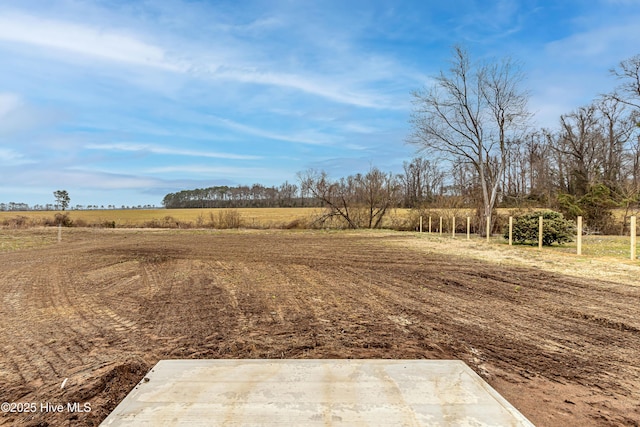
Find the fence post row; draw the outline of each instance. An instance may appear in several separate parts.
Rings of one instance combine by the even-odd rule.
[[[630,260],[637,260],[637,218],[635,215],[630,217]],[[577,216],[577,227],[576,231],[577,255],[582,255],[583,216]],[[544,230],[543,223],[543,216],[539,216],[538,239],[538,247],[541,251],[543,247],[543,235]],[[513,246],[513,217],[509,215],[509,246]],[[486,227],[486,237],[488,243],[490,241],[491,217],[487,216]],[[467,240],[470,240],[471,222],[471,218],[467,215],[466,223]],[[456,235],[456,219],[453,215],[451,232],[454,239]],[[443,235],[443,217],[439,216],[439,234]],[[428,225],[429,233],[432,233],[432,217],[428,216]],[[423,233],[423,217],[420,215],[419,231]],[[61,226],[59,223],[58,236],[58,241],[61,241]]]

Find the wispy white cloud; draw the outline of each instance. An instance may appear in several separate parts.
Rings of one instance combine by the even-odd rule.
[[[293,132],[289,134],[284,134],[242,124],[229,119],[219,117],[211,116],[211,120],[223,126],[246,134],[268,139],[288,142],[315,145],[329,145],[335,142],[335,137],[328,135],[324,135],[316,132],[310,131],[303,133],[299,133]]]
[[[413,74],[412,70],[406,70],[396,62],[381,56],[357,54],[353,51],[339,52],[341,58],[334,58],[330,52],[319,63],[296,60],[293,67],[263,54],[264,44],[249,43],[233,35],[239,31],[236,24],[223,38],[216,38],[216,32],[208,34],[214,41],[188,43],[182,35],[165,35],[160,28],[146,27],[139,31],[117,29],[107,24],[103,25],[57,20],[19,12],[0,10],[0,41],[25,44],[41,48],[48,53],[57,52],[60,59],[74,62],[81,58],[94,59],[132,66],[152,68],[208,79],[213,82],[228,81],[290,89],[338,103],[366,108],[385,109],[398,109],[398,103],[371,86],[380,80],[406,73]],[[250,34],[255,30],[264,31],[287,24],[276,18],[264,18],[246,25]],[[144,80],[135,76],[121,76],[140,86],[154,88],[154,81],[159,90],[167,84],[167,79],[150,77]],[[332,77],[322,76],[310,68],[333,69]],[[333,62],[342,62],[342,68],[334,68]],[[224,28],[229,25],[217,25]]]
[[[22,43],[47,49],[53,49],[86,56],[124,63],[154,67],[174,71],[182,71],[183,68],[167,60],[165,51],[160,47],[144,42],[134,35],[107,29],[101,29],[75,23],[52,20],[26,14],[11,12],[1,12],[0,17],[0,40]]]
[[[350,143],[348,144],[346,144],[345,147],[351,150],[353,150],[362,151],[371,148],[363,145]]]
[[[250,155],[244,155],[229,153],[225,153],[209,151],[191,150],[167,147],[150,144],[126,143],[109,143],[107,144],[94,143],[86,145],[84,148],[94,150],[124,151],[129,152],[145,152],[166,155],[188,156],[225,159],[250,160],[260,159],[260,156]]]
[[[253,84],[270,85],[294,89],[310,94],[318,96],[340,103],[362,107],[383,109],[394,108],[390,100],[383,98],[380,94],[372,93],[368,93],[338,86],[335,83],[312,76],[278,72],[266,71],[236,69],[234,70],[216,70],[210,75],[214,78],[218,78]]]
[[[640,27],[636,19],[640,19],[640,14],[635,17],[634,22],[619,22],[614,25],[604,25],[576,33],[563,39],[551,42],[547,46],[547,51],[555,56],[569,60],[573,58],[583,58],[592,60],[601,64],[605,61],[609,61],[621,55],[629,54],[629,52],[637,51],[637,42],[640,38]]]
[[[32,168],[18,167],[20,168],[14,168],[7,185],[19,185],[40,187],[45,186],[58,186],[72,188],[103,189],[140,189],[153,187],[162,185],[162,181],[156,178],[127,174],[113,173],[96,170],[89,170],[80,168],[54,169],[44,167]]]
[[[350,132],[362,134],[368,134],[375,133],[380,131],[378,128],[364,124],[355,122],[344,124],[342,128],[345,132]]]
[[[281,28],[287,24],[280,18],[275,16],[268,16],[266,17],[262,17],[245,24],[223,24],[223,23],[215,25],[215,27],[225,32],[240,34],[244,36],[247,34],[262,34],[266,31],[272,30],[277,28]]]
[[[144,173],[155,174],[178,173],[182,174],[186,173],[213,176],[221,176],[238,178],[247,177],[263,177],[267,178],[274,175],[274,170],[266,168],[254,167],[241,167],[219,166],[197,165],[181,165],[177,166],[171,166],[148,168],[144,170]]]
[[[523,27],[523,22],[526,14],[531,13],[530,9],[526,9],[522,7],[516,2],[509,0],[499,0],[488,4],[485,2],[470,1],[464,2],[464,15],[456,17],[454,30],[458,40],[464,40],[471,41],[477,44],[487,44],[507,39],[522,31]]]
[[[35,163],[32,160],[28,159],[22,154],[14,150],[7,148],[0,147],[0,166],[8,166],[23,165],[31,163]]]

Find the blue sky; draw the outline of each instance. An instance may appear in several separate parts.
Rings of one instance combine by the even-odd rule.
[[[453,44],[463,44],[475,60],[511,55],[523,63],[531,108],[538,126],[555,127],[560,115],[588,103],[599,94],[611,91],[617,83],[607,70],[640,51],[640,0],[546,1],[307,1],[285,0],[241,1],[151,0],[3,0],[0,6],[0,202],[53,203],[53,190],[68,189],[72,204],[159,205],[165,193],[200,187],[261,183],[268,186],[295,181],[295,173],[310,168],[323,169],[336,178],[377,166],[384,171],[401,172],[402,162],[412,158],[416,148],[405,143],[410,130],[411,92],[429,84],[430,78],[446,67]]]

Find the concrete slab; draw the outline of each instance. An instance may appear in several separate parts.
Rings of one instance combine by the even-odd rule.
[[[107,426],[248,426],[493,426],[533,426],[530,422],[462,361],[420,360],[245,360],[163,360],[158,363],[100,425]]]

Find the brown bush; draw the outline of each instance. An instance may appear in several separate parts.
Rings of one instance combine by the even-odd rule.
[[[2,221],[2,226],[6,228],[16,229],[23,228],[27,228],[33,226],[33,222],[28,217],[20,215],[12,218],[7,218]]]
[[[297,218],[287,223],[282,224],[280,228],[287,229],[305,229],[309,228],[309,225],[307,220],[301,218]]]
[[[43,221],[43,225],[48,226],[56,226],[61,225],[65,227],[73,227],[73,222],[70,217],[68,213],[56,213],[53,218],[45,218]]]
[[[176,219],[171,216],[165,216],[164,218],[160,219],[155,218],[149,221],[144,222],[142,225],[145,228],[180,228],[178,229],[191,228],[193,223],[181,221]],[[115,229],[115,223],[114,226]]]
[[[222,210],[217,213],[217,217],[212,211],[210,214],[210,227],[218,229],[229,229],[240,228],[242,224],[242,219],[240,213],[235,209],[231,209],[227,210]]]

